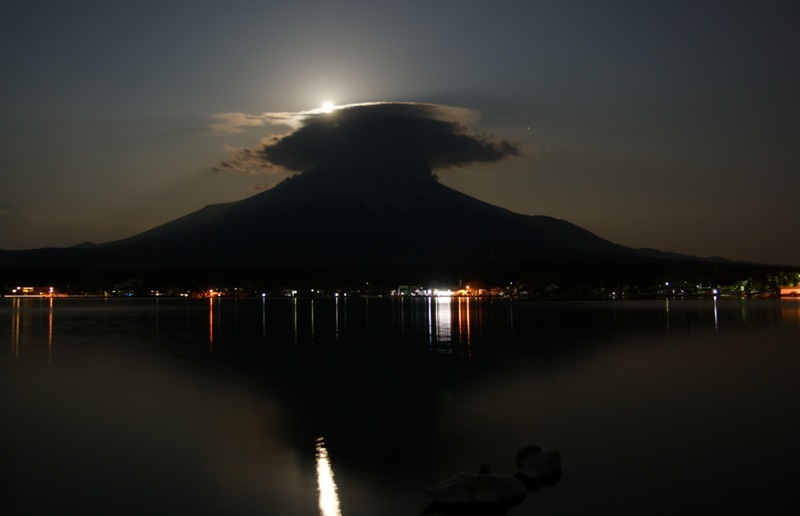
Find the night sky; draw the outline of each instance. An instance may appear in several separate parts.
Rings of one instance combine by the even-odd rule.
[[[380,102],[407,102],[449,106],[470,129],[495,141],[511,141],[519,156],[436,170],[442,182],[465,193],[523,214],[541,214],[568,220],[616,243],[692,254],[800,266],[800,5],[797,1],[659,2],[493,1],[309,2],[139,0],[134,2],[5,0],[0,5],[0,249],[74,245],[86,241],[101,242],[129,236],[211,204],[241,199],[273,185],[293,173],[277,167],[220,167],[268,137],[287,133],[298,113],[319,109],[326,100],[338,105]]]

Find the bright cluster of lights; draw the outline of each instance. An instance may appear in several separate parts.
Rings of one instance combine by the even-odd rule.
[[[10,295],[15,296],[29,296],[52,297],[55,295],[55,291],[54,287],[40,287],[22,286],[18,286],[10,290]]]

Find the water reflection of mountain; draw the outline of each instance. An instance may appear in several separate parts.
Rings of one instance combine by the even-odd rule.
[[[567,492],[589,474],[611,445],[623,464],[655,456],[676,438],[682,448],[693,443],[728,443],[734,429],[755,437],[782,400],[798,391],[790,373],[792,356],[770,346],[777,335],[799,330],[800,304],[765,301],[664,300],[628,303],[522,303],[496,300],[280,299],[223,299],[214,301],[159,299],[119,300],[0,300],[0,331],[13,351],[0,359],[6,382],[41,362],[36,374],[59,388],[54,393],[20,384],[5,401],[16,415],[34,411],[26,402],[46,401],[34,426],[15,427],[13,443],[21,441],[32,455],[14,464],[51,464],[51,452],[74,458],[55,444],[61,442],[125,459],[131,485],[146,485],[145,465],[157,452],[169,458],[159,477],[184,476],[179,493],[195,492],[205,470],[231,493],[264,491],[263,498],[295,495],[306,488],[314,492],[315,443],[322,436],[339,491],[342,513],[375,500],[373,492],[408,498],[407,505],[391,514],[418,514],[428,500],[419,488],[485,461],[500,473],[508,473],[515,450],[532,441],[563,449],[568,466],[566,480],[551,492]],[[765,401],[770,388],[757,381],[782,381],[786,396]],[[703,393],[716,386],[731,393],[731,400]],[[736,418],[742,411],[759,416],[751,423]],[[785,369],[763,375],[766,362]],[[718,462],[725,459],[712,447],[706,451]],[[552,494],[544,492],[531,497],[539,504]],[[625,429],[624,443],[611,439]],[[285,485],[287,474],[293,479],[294,492]],[[59,439],[42,439],[51,429]],[[120,442],[135,452],[120,453]],[[180,461],[194,468],[188,475]],[[740,370],[749,383],[739,382]]]
[[[539,376],[543,389],[551,378],[569,378],[583,373],[583,364],[597,361],[599,356],[619,354],[618,344],[607,350],[605,343],[624,341],[634,344],[651,336],[750,330],[770,323],[770,316],[749,309],[749,302],[663,300],[641,303],[530,303],[469,299],[366,300],[289,299],[263,302],[261,312],[246,302],[225,300],[215,307],[218,324],[211,333],[215,341],[214,355],[223,361],[231,360],[256,375],[269,374],[268,384],[280,387],[286,415],[294,421],[290,424],[309,442],[319,434],[344,457],[347,467],[370,463],[376,455],[399,466],[385,475],[407,477],[406,448],[392,445],[414,439],[417,431],[448,435],[448,422],[441,419],[449,407],[470,410],[461,404],[473,397],[496,396],[498,407],[524,400],[532,378]],[[420,439],[417,445],[422,456],[438,457],[436,440]],[[491,439],[491,425],[476,420],[474,440]],[[435,472],[436,463],[414,465]],[[512,404],[503,411],[516,412]],[[260,321],[255,332],[251,321]]]

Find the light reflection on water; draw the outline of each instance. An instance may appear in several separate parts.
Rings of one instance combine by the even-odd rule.
[[[439,342],[447,342],[452,340],[452,298],[448,297],[435,297],[435,302],[434,319],[435,333],[432,337]]]
[[[782,300],[781,306],[781,316],[783,321],[800,326],[800,298],[790,298]]]
[[[22,345],[25,346],[25,336],[32,330],[31,326],[35,322],[30,316],[32,310],[38,310],[47,309],[46,321],[40,316],[35,319],[39,330],[43,323],[46,328],[46,342],[48,354],[48,360],[52,359],[53,336],[53,320],[54,298],[50,297],[45,298],[11,298],[10,316],[11,344],[12,354],[17,357],[20,355],[21,334],[22,336]]]
[[[499,473],[513,473],[513,454],[527,443],[561,449],[565,459],[561,484],[535,492],[508,514],[604,512],[677,513],[688,507],[715,512],[764,512],[797,499],[794,488],[800,396],[800,302],[714,299],[584,303],[534,303],[458,298],[387,300],[290,299],[143,300],[0,299],[0,331],[11,348],[0,357],[0,418],[9,423],[0,427],[0,512],[48,512],[63,506],[76,512],[113,511],[323,515],[334,514],[419,514],[429,501],[420,489],[487,461]],[[99,487],[86,499],[86,485]],[[333,444],[336,475],[328,452]],[[745,478],[736,471],[759,471]]]
[[[208,314],[209,322],[209,351],[213,352],[214,334],[214,297],[208,297],[209,305]]]
[[[335,482],[332,467],[324,441],[320,436],[316,443],[316,470],[318,490],[318,503],[321,516],[342,516],[341,512],[337,486]]]
[[[463,297],[458,297],[458,325],[460,338],[462,344],[466,345],[468,357],[471,353],[470,346],[470,330],[471,332],[470,323],[471,316],[470,318],[471,309],[470,304],[473,298]]]
[[[462,297],[434,297],[422,299],[401,299],[396,301],[399,307],[399,320],[396,325],[399,332],[415,333],[420,322],[419,313],[424,314],[424,323],[429,343],[438,351],[452,352],[457,343],[464,347],[463,354],[469,356],[473,321],[480,314],[485,301],[474,298]],[[320,308],[314,304],[332,302],[333,323],[332,334],[337,341],[346,335],[348,312],[346,299],[342,301],[338,298],[320,300],[293,297],[286,301],[291,304],[291,333],[294,344],[300,344],[307,335],[312,343],[316,340],[318,321]],[[223,330],[222,323],[223,304],[234,303],[235,299],[223,301],[221,297],[210,297],[208,301],[208,336],[209,350],[213,353],[215,341]],[[262,298],[260,316],[261,341],[268,340],[268,318],[269,304],[267,299]],[[363,322],[368,331],[369,319],[369,311],[367,303]],[[509,315],[513,330],[513,305],[509,306]],[[233,311],[234,328],[238,319],[238,311]],[[284,301],[272,299],[269,302],[279,303]],[[323,324],[328,321],[319,321]]]
[[[13,357],[19,357],[19,345],[20,323],[20,304],[21,300],[17,298],[18,299],[12,299],[11,328],[11,346]]]

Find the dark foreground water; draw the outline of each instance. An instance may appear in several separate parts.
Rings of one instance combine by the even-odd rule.
[[[513,474],[516,449],[530,443],[562,450],[563,474],[559,484],[535,490],[506,514],[793,514],[800,503],[800,302],[789,300],[681,300],[563,303],[476,300],[300,299],[0,299],[0,513],[363,515],[421,515],[430,501],[422,489],[486,461],[496,473]]]

